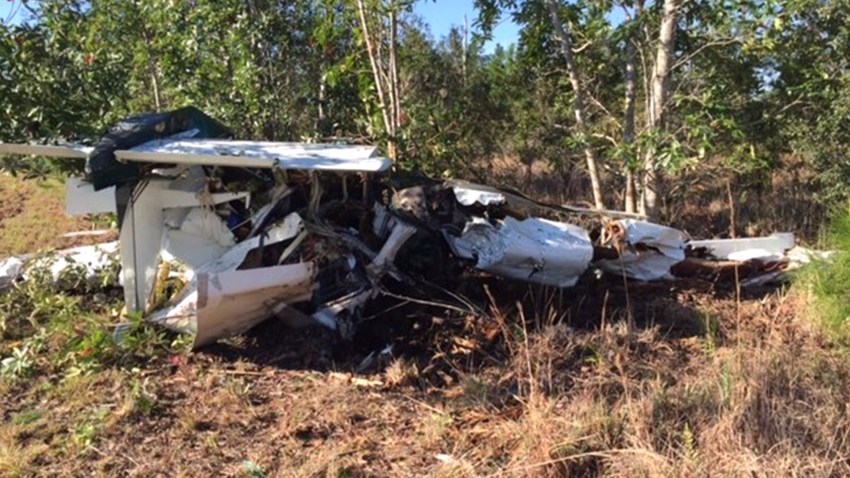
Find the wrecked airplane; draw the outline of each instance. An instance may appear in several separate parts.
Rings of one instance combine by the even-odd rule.
[[[345,333],[340,321],[356,323],[362,307],[381,293],[389,282],[417,281],[416,276],[437,275],[451,264],[511,279],[555,287],[572,287],[589,269],[644,281],[673,279],[678,276],[710,273],[712,269],[758,262],[767,275],[788,267],[788,251],[795,247],[793,234],[737,241],[692,241],[685,233],[622,213],[546,204],[513,191],[459,181],[431,182],[394,189],[386,174],[392,163],[370,146],[235,141],[227,128],[194,108],[185,108],[173,112],[142,115],[124,120],[93,146],[0,144],[0,154],[41,155],[86,160],[87,178],[67,180],[67,211],[72,214],[116,213],[120,230],[119,242],[59,252],[50,267],[57,278],[66,263],[82,264],[92,272],[108,267],[109,257],[119,263],[126,308],[166,328],[194,335],[196,347],[245,331],[265,319],[275,316],[294,326],[318,323]],[[0,261],[0,290],[11,286],[39,261],[23,256]],[[578,213],[603,219],[602,233],[596,242],[585,228],[558,220]],[[396,263],[401,256],[419,256],[421,264],[406,260],[403,268]]]

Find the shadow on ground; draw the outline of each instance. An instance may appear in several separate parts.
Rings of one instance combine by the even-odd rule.
[[[369,375],[381,372],[392,360],[400,358],[416,364],[419,370],[431,373],[426,383],[437,385],[490,364],[497,365],[512,359],[511,342],[526,333],[531,336],[554,326],[579,333],[589,333],[613,326],[622,326],[636,334],[650,330],[664,340],[711,337],[713,344],[721,345],[726,340],[725,331],[716,324],[716,303],[728,308],[741,301],[756,301],[777,291],[776,286],[742,290],[738,297],[733,283],[699,280],[683,280],[671,282],[636,282],[605,276],[600,279],[588,272],[573,289],[557,289],[486,277],[466,281],[457,289],[468,302],[479,308],[479,313],[461,313],[419,303],[406,303],[397,299],[377,298],[361,314],[373,318],[360,324],[350,338],[343,338],[340,333],[317,325],[294,330],[275,318],[265,321],[245,334],[204,348],[198,352],[225,362],[241,361],[286,370],[307,370]],[[465,305],[455,301],[459,309]],[[715,304],[708,311],[707,303]]]

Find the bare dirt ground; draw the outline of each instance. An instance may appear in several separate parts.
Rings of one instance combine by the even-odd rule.
[[[284,476],[303,477],[427,476],[448,477],[509,476],[840,476],[850,475],[850,417],[850,363],[842,350],[826,341],[807,314],[807,292],[797,286],[738,291],[733,283],[704,281],[646,284],[594,278],[591,273],[575,288],[559,292],[486,278],[464,292],[486,304],[482,314],[448,315],[435,308],[415,305],[389,310],[375,303],[375,318],[349,342],[319,327],[292,331],[271,320],[242,336],[188,355],[160,348],[131,362],[70,374],[49,366],[26,381],[0,382],[0,476]]]

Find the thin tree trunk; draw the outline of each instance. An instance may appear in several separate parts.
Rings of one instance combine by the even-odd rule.
[[[645,45],[648,45],[651,37],[648,26],[644,23],[641,29],[640,41],[635,46],[639,61],[641,81],[639,85],[643,91],[644,129],[650,124],[651,96],[650,89],[652,81],[651,74],[651,68],[648,63]],[[643,188],[642,162],[644,159],[644,151],[636,151],[637,155],[635,159],[641,162],[640,166],[636,165],[637,169],[633,173],[633,179],[637,204],[638,212],[646,215]]]
[[[468,19],[467,15],[464,15],[463,45],[462,46],[462,74],[463,84],[465,88],[468,83],[467,65],[468,59],[468,50],[469,44],[468,40],[469,36],[469,28]]]
[[[395,147],[393,139],[392,116],[392,105],[388,103],[387,96],[392,94],[392,92],[384,92],[384,86],[383,73],[378,58],[378,54],[371,35],[370,36],[366,12],[363,0],[357,0],[359,14],[363,36],[365,41],[378,95],[379,105],[387,134],[390,136],[387,146],[388,155],[395,160]]]
[[[316,130],[318,136],[323,138],[331,135],[331,133],[327,127],[327,104],[326,106],[327,98],[327,73],[323,73],[320,78],[318,93],[318,106]],[[327,71],[323,63],[322,65],[322,71]]]
[[[678,0],[664,0],[662,21],[659,33],[659,42],[656,53],[652,86],[649,116],[650,122],[649,126],[654,129],[663,128],[664,124],[665,112],[669,98],[669,84],[668,80],[674,49],[678,11]],[[644,161],[643,180],[643,199],[642,204],[644,212],[650,218],[658,218],[658,200],[660,181],[656,166],[656,147],[651,147],[647,150]]]
[[[398,26],[396,6],[395,0],[390,0],[390,30],[389,35],[390,39],[389,50],[390,59],[389,66],[390,89],[392,92],[392,132],[391,132],[393,144],[396,145],[396,138],[398,131],[400,116],[400,97],[398,75],[397,48],[397,42]]]
[[[623,138],[626,148],[631,152],[635,134],[635,109],[636,87],[636,62],[635,39],[630,36],[626,41],[625,91],[624,110]],[[626,211],[632,213],[636,212],[635,182],[631,154],[629,154],[625,166],[625,182],[626,182],[624,207]],[[637,16],[642,9],[642,1],[636,2]]]
[[[635,178],[634,173],[631,167],[627,167],[625,174],[625,201],[624,208],[626,212],[633,213],[637,213],[636,201]]]
[[[151,66],[151,78],[153,93],[154,93],[155,107],[157,112],[161,111],[162,108],[159,90],[159,83],[155,68],[152,64]]]
[[[148,68],[151,80],[151,87],[153,91],[155,104],[155,110],[158,112],[162,110],[162,104],[160,94],[159,80],[158,78],[156,64],[156,57],[152,43],[152,39],[147,29],[143,29],[143,34],[146,44],[148,56]]]
[[[571,37],[562,24],[558,12],[558,7],[555,0],[547,0],[551,22],[563,56],[566,63],[569,77],[575,97],[573,106],[577,129],[582,138],[582,147],[586,159],[592,190],[595,207],[599,209],[605,209],[600,178],[598,170],[598,160],[595,152],[587,141],[587,128],[585,119],[586,115],[584,104],[584,91],[573,55]]]

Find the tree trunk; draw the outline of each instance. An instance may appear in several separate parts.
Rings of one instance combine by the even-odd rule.
[[[468,62],[469,32],[469,26],[468,19],[467,15],[464,15],[463,43],[462,46],[462,73],[463,85],[465,89],[468,84],[468,79],[467,66]]]
[[[391,86],[385,85],[384,78],[386,74],[382,69],[382,63],[378,49],[374,42],[374,38],[370,35],[365,5],[363,0],[357,0],[358,9],[362,32],[366,45],[371,67],[373,74],[378,96],[379,107],[381,111],[385,129],[389,138],[387,142],[387,153],[394,161],[396,158],[396,150],[394,140],[395,133],[393,127],[394,123],[392,119],[395,111],[394,101],[392,101],[393,91],[387,91]],[[395,51],[393,46],[391,54]]]
[[[627,167],[625,174],[625,188],[624,211],[631,213],[637,213],[637,208],[635,178],[634,173],[631,167]]]
[[[323,73],[320,78],[319,84],[317,105],[318,107],[316,129],[317,135],[321,138],[326,138],[332,134],[328,127],[327,115],[327,73]],[[323,63],[322,67],[322,71],[327,71]]]
[[[586,161],[591,182],[594,204],[597,209],[605,209],[600,178],[598,171],[598,160],[595,152],[587,141],[587,128],[585,120],[586,116],[584,104],[584,91],[574,58],[571,39],[569,34],[562,25],[558,12],[558,6],[555,0],[546,0],[549,10],[551,22],[563,56],[566,63],[569,77],[574,93],[574,102],[573,106],[577,129],[582,141],[582,146]]]
[[[659,40],[654,68],[649,115],[649,127],[653,129],[661,129],[664,125],[665,112],[669,98],[669,84],[668,80],[674,49],[679,0],[664,0],[662,21],[659,33]],[[642,212],[651,218],[658,219],[658,198],[660,186],[660,178],[657,171],[656,162],[657,146],[652,146],[647,151],[645,156],[642,183],[643,189]]]
[[[145,27],[142,31],[144,40],[145,40],[148,58],[147,59],[149,73],[151,80],[151,87],[153,92],[156,112],[160,112],[162,108],[162,104],[160,94],[160,88],[157,70],[158,55],[155,54],[154,49],[152,36]]]
[[[635,133],[635,109],[636,87],[636,62],[635,39],[630,36],[626,41],[625,89],[623,135],[624,144],[629,152],[624,165],[625,175],[625,189],[624,208],[626,212],[636,213],[636,205],[634,171],[633,159],[631,154]],[[642,9],[642,1],[637,1],[636,6],[638,16]]]
[[[389,69],[390,91],[392,91],[392,116],[391,120],[392,126],[391,139],[396,149],[397,147],[397,136],[401,114],[400,103],[400,96],[398,74],[397,49],[397,40],[398,28],[396,4],[396,0],[389,0],[390,16],[389,49],[390,62],[389,63]],[[394,151],[393,160],[398,153]]]

